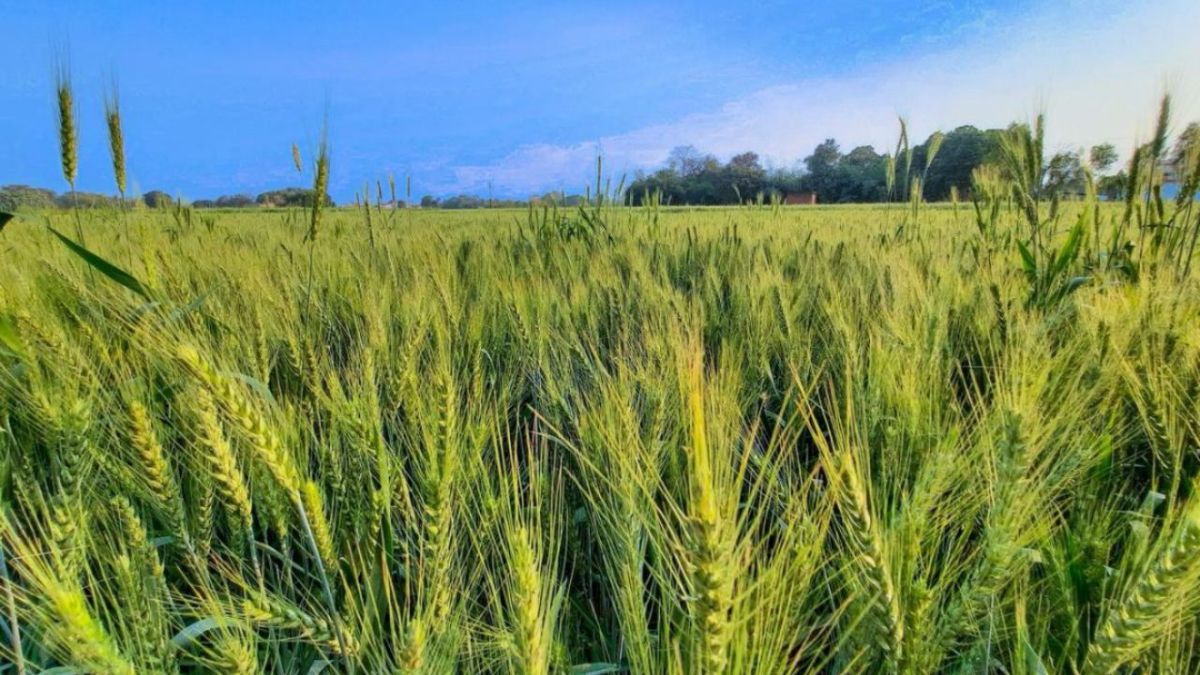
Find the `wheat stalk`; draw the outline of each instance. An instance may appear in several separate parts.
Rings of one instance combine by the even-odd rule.
[[[301,492],[301,500],[305,511],[309,516],[316,547],[325,566],[332,569],[337,565],[337,556],[335,552],[335,546],[328,522],[326,519],[320,491],[316,483],[312,481],[306,481]]]
[[[27,532],[20,531],[5,517],[0,522],[0,529],[13,556],[14,569],[28,589],[20,598],[29,619],[36,616],[42,633],[37,637],[59,658],[90,672],[132,675],[137,671],[118,647],[112,637],[97,618],[76,578],[72,576],[63,576],[44,551],[38,550]]]
[[[119,496],[112,500],[112,506],[123,535],[125,552],[117,558],[118,579],[123,591],[121,595],[137,619],[133,626],[134,643],[140,667],[155,672],[176,672],[175,651],[168,638],[169,625],[163,609],[168,593],[168,586],[157,550],[147,538],[143,522],[127,499]]]
[[[278,437],[268,425],[262,415],[228,379],[218,374],[192,347],[182,346],[176,352],[177,358],[203,385],[228,418],[245,437],[255,454],[279,485],[295,503],[300,497],[301,480],[294,462],[286,453]]]
[[[138,459],[140,468],[159,507],[166,516],[171,530],[186,546],[188,541],[184,504],[179,487],[166,457],[165,452],[154,430],[148,410],[141,402],[134,401],[128,404],[129,416],[129,438]]]
[[[1196,581],[1194,573],[1200,556],[1200,500],[1189,509],[1183,520],[1179,534],[1157,560],[1120,600],[1109,608],[1089,648],[1084,667],[1084,673],[1112,673],[1136,658],[1153,644],[1170,625],[1165,616],[1172,601],[1184,598],[1195,588]]]
[[[733,598],[733,585],[731,533],[717,498],[705,419],[700,360],[698,356],[692,366],[688,403],[691,424],[690,473],[689,536],[688,540],[693,601],[691,607],[698,630],[699,665],[702,671],[708,673],[723,673],[728,663],[727,647],[730,631],[730,616]]]
[[[240,635],[229,634],[220,636],[212,651],[215,657],[212,664],[218,672],[228,675],[255,675],[261,672],[257,653],[253,645]]]
[[[513,605],[515,641],[523,674],[534,675],[549,673],[551,636],[547,634],[547,608],[543,606],[546,598],[542,577],[541,564],[528,528],[519,525],[510,537],[510,564],[514,580],[513,588],[514,592]]]
[[[294,632],[324,648],[328,648],[341,653],[337,638],[328,621],[321,617],[307,612],[283,599],[260,592],[255,592],[241,604],[241,612],[247,621],[255,625]],[[351,654],[356,650],[356,646],[350,643]]]
[[[219,494],[227,509],[235,516],[240,527],[248,534],[252,531],[253,506],[243,473],[222,428],[212,396],[206,389],[196,388],[190,394],[188,401],[196,420],[198,439],[205,449],[200,455],[207,462],[207,467],[218,489]]]
[[[74,193],[75,183],[77,177],[78,145],[75,104],[70,72],[67,66],[61,65],[56,71],[56,94],[58,118],[58,133],[62,174]]]
[[[119,100],[119,95],[114,87],[111,95],[106,95],[104,101],[106,122],[115,182],[123,203],[126,192],[126,173],[124,143]]]
[[[319,231],[322,219],[324,204],[328,190],[329,176],[329,167],[330,159],[327,132],[323,130],[321,139],[318,148],[314,171],[314,179],[312,197],[310,224],[306,239],[310,243],[315,242]]]

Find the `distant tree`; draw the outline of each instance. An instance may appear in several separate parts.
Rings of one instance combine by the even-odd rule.
[[[683,182],[684,191],[683,198],[684,203],[692,204],[709,205],[736,203],[736,193],[729,181],[719,160],[711,155],[705,155],[698,170]]]
[[[668,156],[667,166],[683,177],[690,177],[696,175],[703,169],[706,157],[691,145],[673,147]]]
[[[503,202],[500,204],[509,206],[524,205],[531,203],[537,205],[578,206],[584,202],[584,196],[576,194],[566,194],[560,190],[548,191],[538,196],[532,196],[528,203],[516,202]],[[639,178],[644,179],[644,174],[639,174]]]
[[[117,199],[108,195],[96,193],[84,192],[68,192],[57,196],[55,202],[56,206],[60,208],[72,208],[76,206],[80,208],[115,208],[120,205]]]
[[[481,208],[488,205],[488,200],[477,196],[463,194],[442,199],[439,206],[444,209],[466,209]]]
[[[159,190],[154,190],[143,194],[142,200],[148,208],[155,208],[171,206],[174,201],[169,194]]]
[[[811,154],[803,160],[807,171],[804,184],[807,189],[816,193],[819,201],[827,203],[839,201],[841,196],[837,170],[841,157],[839,146],[835,139],[829,138],[817,146]]]
[[[1085,188],[1085,179],[1082,161],[1078,151],[1065,151],[1053,155],[1047,164],[1044,188],[1047,195],[1051,198],[1060,198],[1082,194]]]
[[[760,164],[759,156],[753,152],[746,152],[733,156],[728,163],[728,168],[750,172],[762,172],[763,170]]]
[[[934,201],[948,200],[952,186],[964,194],[970,189],[972,173],[976,167],[997,160],[1000,130],[981,130],[969,125],[963,125],[945,134],[940,148],[926,175],[923,191],[926,199]],[[914,148],[914,172],[923,166],[930,141],[928,140]],[[900,199],[907,199],[907,194],[901,194]]]
[[[221,208],[241,208],[252,207],[256,205],[254,197],[246,194],[238,194],[236,195],[227,195],[218,197],[215,201],[215,206]]]
[[[860,146],[843,155],[836,140],[831,138],[820,143],[803,162],[804,170],[764,169],[757,154],[750,152],[734,155],[724,166],[713,156],[704,154],[692,146],[679,146],[672,150],[664,167],[652,173],[638,173],[627,191],[631,204],[642,204],[648,195],[657,193],[666,204],[727,204],[753,200],[759,195],[784,194],[813,190],[820,202],[875,202],[886,200],[886,158],[870,146]],[[970,126],[962,126],[944,136],[941,149],[926,175],[925,194],[928,199],[945,199],[953,186],[965,191],[970,189],[972,171],[980,165],[997,159],[1000,130],[982,131]],[[923,171],[930,140],[912,149],[914,171]],[[900,185],[907,184],[901,175]]]
[[[1103,175],[1115,164],[1118,158],[1117,151],[1114,145],[1110,143],[1096,145],[1091,147],[1088,157],[1088,162],[1092,170],[1098,175]]]
[[[1189,152],[1194,147],[1200,146],[1200,122],[1190,122],[1177,138],[1171,154],[1171,160],[1176,164],[1182,166],[1186,164],[1186,159]]]
[[[735,199],[738,195],[744,201],[754,199],[758,193],[766,191],[766,172],[761,166],[758,155],[753,152],[745,152],[732,157],[725,168],[726,179],[735,192]]]
[[[777,193],[780,197],[790,193],[795,193],[803,191],[803,187],[804,177],[802,171],[791,169],[776,169],[768,172],[766,179],[767,193]]]
[[[313,202],[313,190],[307,188],[291,187],[262,193],[255,198],[255,202],[261,206],[274,207],[310,207]],[[324,206],[334,206],[335,204],[332,198],[326,193],[324,200]]]
[[[1113,201],[1123,199],[1126,190],[1128,179],[1126,172],[1122,170],[1113,175],[1101,176],[1097,182],[1097,193],[1108,200]]]
[[[627,193],[630,197],[631,203],[635,205],[641,205],[645,203],[646,198],[653,194],[657,194],[663,203],[681,203],[679,198],[681,177],[674,169],[667,167],[648,175],[640,171],[628,188]]]
[[[839,159],[835,172],[836,200],[840,202],[871,202],[883,200],[886,196],[885,171],[885,158],[876,152],[872,146],[858,146]]]
[[[22,210],[36,210],[56,207],[56,193],[51,190],[24,185],[7,185],[0,188],[0,210],[11,212]]]
[[[420,200],[420,206],[423,208],[436,208],[438,205],[438,199],[431,195],[423,195]]]
[[[212,199],[197,200],[192,203],[192,206],[198,208],[244,208],[253,207],[257,205],[254,197],[246,194],[239,194],[235,195],[226,195],[220,196],[214,200]]]
[[[816,147],[811,155],[804,159],[804,164],[809,174],[830,173],[836,166],[841,157],[839,145],[834,138],[828,138]]]
[[[657,194],[664,204],[683,204],[710,205],[738,203],[739,194],[743,201],[751,201],[761,195],[780,194],[800,190],[800,173],[778,169],[770,172],[763,168],[757,153],[745,152],[734,156],[724,165],[712,155],[704,155],[689,146],[685,146],[685,151],[675,151],[675,158],[664,167],[650,174],[639,172],[626,191],[631,204],[641,205],[649,195]],[[685,156],[695,161],[689,168],[689,175],[680,174],[677,166],[690,166],[679,158]]]

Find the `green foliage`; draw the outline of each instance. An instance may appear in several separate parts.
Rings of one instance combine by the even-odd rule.
[[[58,195],[55,199],[55,207],[62,209],[116,209],[119,205],[119,200],[111,195],[78,191],[71,191]]]
[[[0,209],[10,212],[37,210],[55,207],[56,194],[51,190],[22,185],[7,185],[0,188]]]
[[[1069,232],[1065,241],[1060,248],[1051,250],[1040,259],[1030,250],[1030,245],[1022,241],[1016,243],[1021,259],[1023,271],[1030,285],[1029,304],[1044,309],[1057,306],[1063,298],[1077,290],[1090,280],[1086,275],[1072,276],[1084,239],[1087,235],[1085,227],[1085,216],[1081,216]]]
[[[255,203],[261,206],[272,207],[295,207],[312,208],[314,192],[310,189],[293,187],[261,192],[255,199]],[[325,206],[334,206],[335,202],[327,193],[324,202]]]
[[[1053,155],[1047,163],[1044,184],[1044,190],[1051,199],[1061,199],[1069,197],[1080,197],[1085,194],[1086,172],[1083,162],[1078,152],[1074,151],[1064,151]]]
[[[141,283],[127,272],[67,237],[53,228],[49,228],[51,233],[70,250],[84,260],[87,264],[118,284],[127,288],[148,300],[149,298]]]
[[[937,154],[937,161],[930,164],[924,183],[924,191],[927,198],[933,201],[947,200],[951,188],[956,187],[961,193],[971,188],[971,173],[979,166],[997,161],[1000,133],[995,130],[982,131],[972,126],[961,126],[945,134]],[[914,153],[919,161],[923,161],[928,151],[928,142],[916,147]]]
[[[1117,162],[1118,156],[1115,146],[1110,143],[1104,143],[1092,147],[1089,152],[1088,157],[1088,163],[1095,174],[1100,175],[1105,173]]]
[[[197,208],[252,208],[257,206],[258,204],[253,196],[246,194],[240,194],[236,195],[224,195],[219,197],[214,200],[196,200],[191,204]]]
[[[153,190],[142,195],[142,201],[148,208],[166,208],[171,206],[175,203],[175,199],[165,192],[158,190]]]
[[[815,192],[819,203],[864,203],[884,201],[896,196],[895,187],[903,186],[901,197],[907,199],[915,165],[920,170],[924,195],[933,200],[948,200],[952,187],[962,191],[970,188],[972,171],[986,162],[995,161],[999,155],[999,130],[982,131],[964,125],[946,134],[935,132],[925,143],[909,148],[906,127],[895,155],[880,155],[872,146],[859,146],[844,155],[835,139],[826,139],[803,161],[804,171],[775,170],[769,172],[761,168],[754,152],[735,156],[725,165],[690,146],[673,149],[666,167],[652,174],[639,176],[629,188],[633,204],[641,204],[642,195],[658,192],[665,204],[741,204],[758,194],[784,194],[808,191]]]

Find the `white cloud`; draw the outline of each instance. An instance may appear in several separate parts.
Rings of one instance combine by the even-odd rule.
[[[827,136],[837,138],[845,148],[868,143],[882,149],[894,143],[898,113],[909,119],[914,138],[919,140],[932,131],[967,123],[983,127],[1003,126],[1012,121],[1028,119],[1042,109],[1048,114],[1048,147],[1082,146],[1111,141],[1123,150],[1149,135],[1160,95],[1167,89],[1173,93],[1176,122],[1200,118],[1200,45],[1191,33],[1200,22],[1200,3],[1168,0],[1137,3],[1127,7],[1108,2],[1077,2],[993,27],[987,38],[952,49],[835,78],[804,80],[759,91],[715,110],[656,125],[568,145],[541,144],[521,147],[493,164],[455,167],[455,182],[445,188],[477,192],[492,184],[498,193],[529,193],[550,188],[578,189],[587,183],[598,150],[603,152],[607,171],[617,174],[660,165],[672,146],[690,144],[723,157],[751,149],[775,165],[791,165]]]

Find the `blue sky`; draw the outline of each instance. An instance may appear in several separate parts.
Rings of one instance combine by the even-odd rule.
[[[1127,7],[1112,1],[1048,3],[1044,0],[776,2],[632,2],[278,3],[74,2],[0,0],[6,36],[0,47],[0,184],[21,182],[60,188],[51,79],[56,55],[68,52],[81,108],[80,189],[112,191],[102,119],[103,90],[115,77],[121,91],[131,180],[140,190],[163,189],[195,199],[302,183],[291,167],[290,146],[295,141],[308,156],[328,106],[334,157],[332,191],[338,200],[350,199],[365,180],[412,174],[416,194],[466,191],[515,197],[550,188],[580,189],[599,151],[615,174],[657,166],[675,144],[690,143],[723,157],[750,148],[775,166],[790,166],[827,135],[845,144],[892,142],[896,114],[906,114],[919,134],[960,123],[997,125],[1047,108],[1053,139],[1068,145],[1110,140],[1127,145],[1146,123],[1164,86],[1176,92],[1182,116],[1200,116],[1194,89],[1200,82],[1200,47],[1186,32],[1200,17],[1193,3],[1168,0]]]

